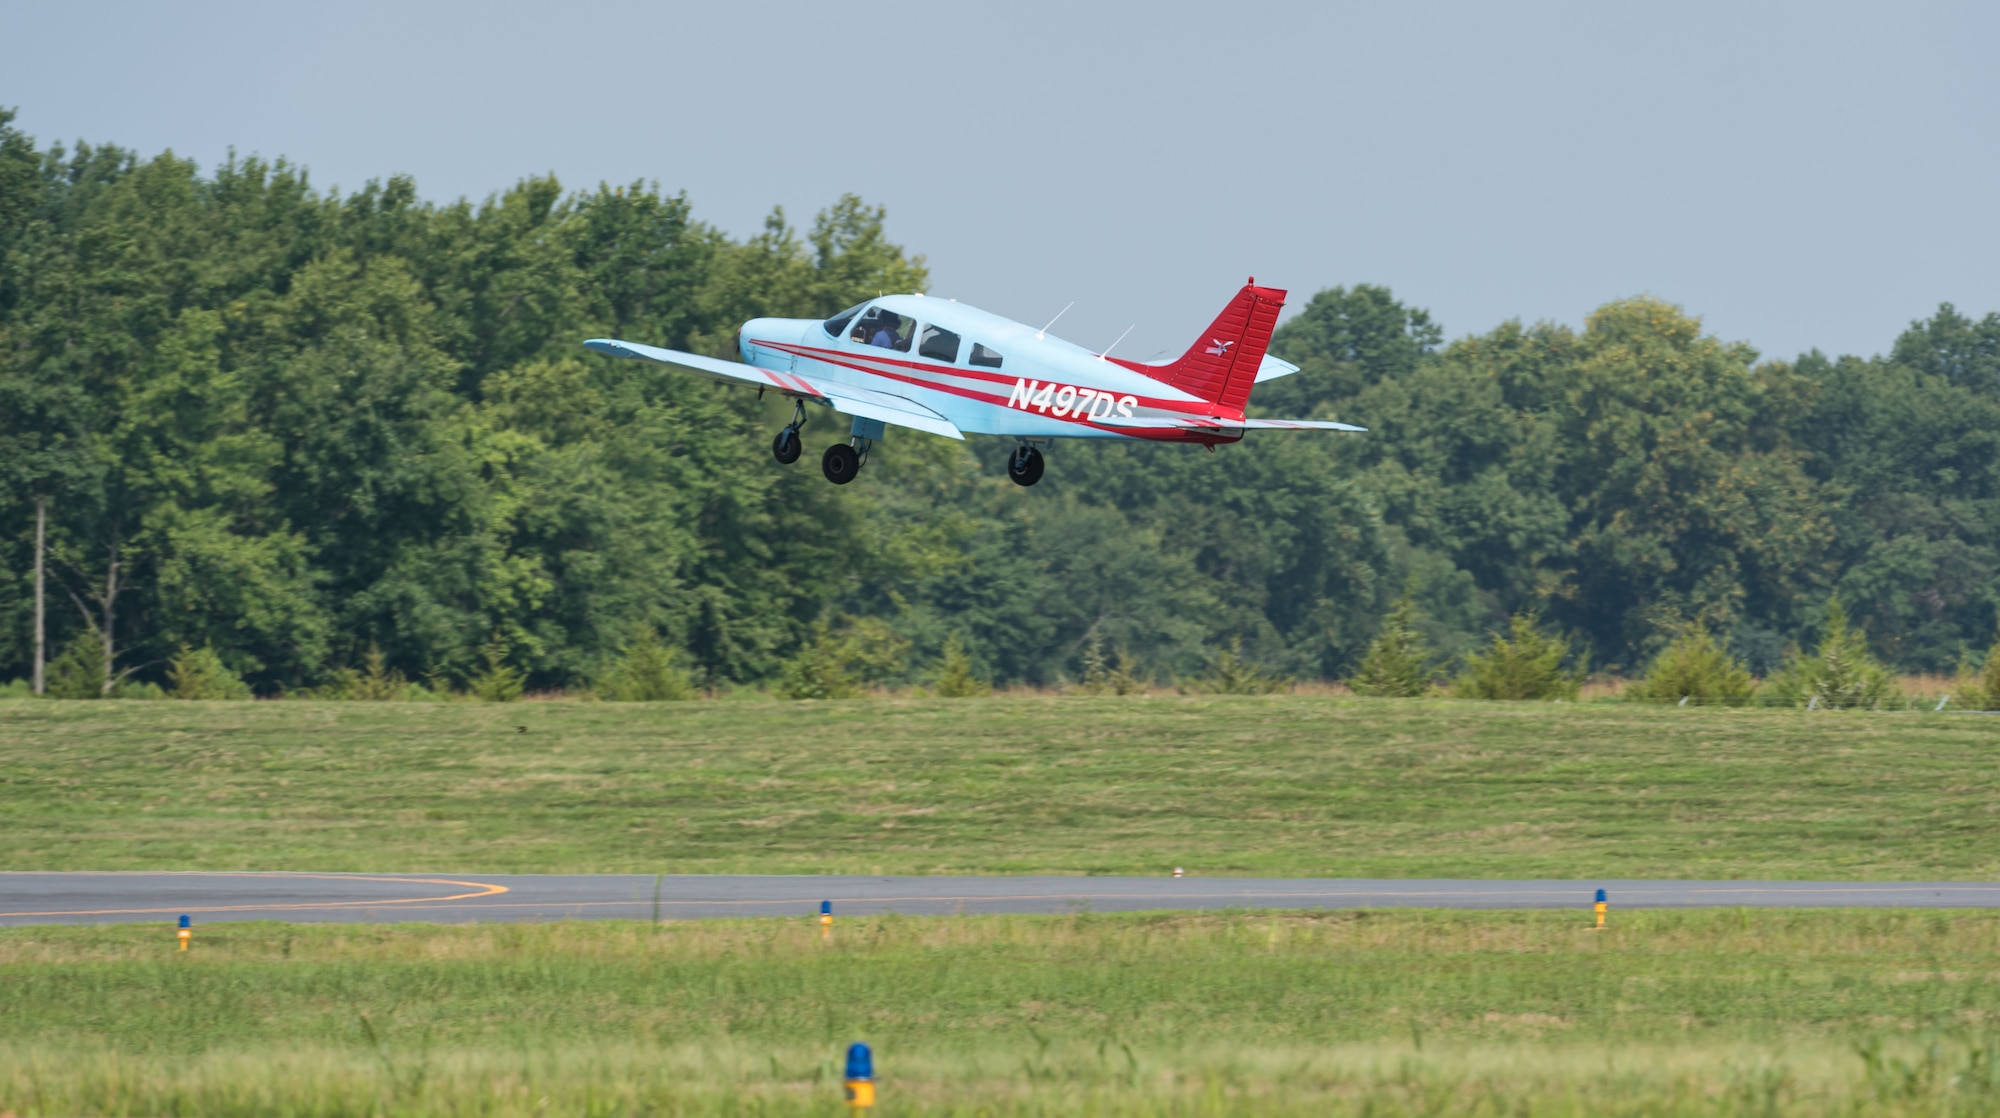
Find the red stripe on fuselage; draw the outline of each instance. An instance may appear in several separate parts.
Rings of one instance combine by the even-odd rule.
[[[1196,430],[1175,427],[1157,428],[1108,427],[1075,414],[1057,416],[1044,411],[1009,408],[1012,388],[1028,378],[952,366],[942,367],[871,355],[852,355],[808,346],[752,339],[752,344],[793,354],[927,389],[943,392],[989,405],[1077,424],[1121,436],[1154,441],[1177,441],[1207,443],[1236,442],[1242,437],[1222,438]],[[912,376],[857,361],[865,361],[940,376],[953,376],[1007,385],[1011,391],[1004,396]],[[1226,422],[1184,408],[1188,402],[1133,395],[1138,404],[1210,423],[1214,428],[1222,428]]]
[[[808,355],[815,359],[895,381],[955,395],[1007,410],[1021,410],[1028,413],[1085,425],[1126,435],[1128,428],[1109,428],[1090,422],[1087,417],[1079,418],[1073,414],[1060,416],[1048,415],[1024,409],[1014,409],[1007,407],[1010,398],[953,385],[923,379],[890,370],[871,367],[809,351]],[[919,370],[925,368],[902,362],[889,363]]]

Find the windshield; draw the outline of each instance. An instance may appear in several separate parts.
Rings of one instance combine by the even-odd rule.
[[[823,328],[829,336],[838,337],[849,322],[868,304],[864,303],[856,305],[827,320],[823,324]]]

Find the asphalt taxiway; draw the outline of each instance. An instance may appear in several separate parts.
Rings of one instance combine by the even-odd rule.
[[[1424,908],[1459,909],[1588,908],[1598,887],[1605,889],[1614,908],[1773,907],[2000,908],[2000,883],[1967,882],[1631,881],[1609,880],[1433,880],[1028,876],[1014,877],[916,876],[365,874],[254,872],[0,872],[0,925],[171,921],[184,913],[201,922],[267,920],[305,922],[483,922],[582,919],[677,919],[816,915],[821,901],[832,901],[836,915],[1111,912],[1149,910]]]

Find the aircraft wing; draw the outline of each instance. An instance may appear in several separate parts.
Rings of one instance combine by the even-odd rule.
[[[614,339],[592,339],[583,343],[587,349],[610,356],[650,361],[708,379],[767,388],[775,388],[787,394],[822,401],[838,412],[906,427],[962,441],[964,436],[954,424],[934,411],[904,397],[880,391],[802,377],[750,365]]]
[[[888,393],[845,385],[815,381],[809,386],[835,410],[842,413],[899,425],[962,441],[965,437],[953,423],[941,415],[907,398]]]
[[[591,339],[582,343],[586,348],[609,356],[650,361],[705,378],[731,383],[748,384],[760,387],[784,386],[770,375],[769,371],[750,365],[614,339]]]
[[[1121,416],[1107,416],[1090,420],[1096,425],[1120,428],[1163,429],[1302,430],[1331,430],[1351,432],[1365,432],[1367,428],[1331,421],[1276,419],[1227,419],[1211,417]]]

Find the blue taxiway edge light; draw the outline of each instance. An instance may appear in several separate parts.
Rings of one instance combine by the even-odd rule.
[[[849,1047],[846,1058],[845,1078],[849,1080],[868,1080],[873,1078],[872,1069],[872,1053],[869,1045],[863,1042],[856,1042]]]

